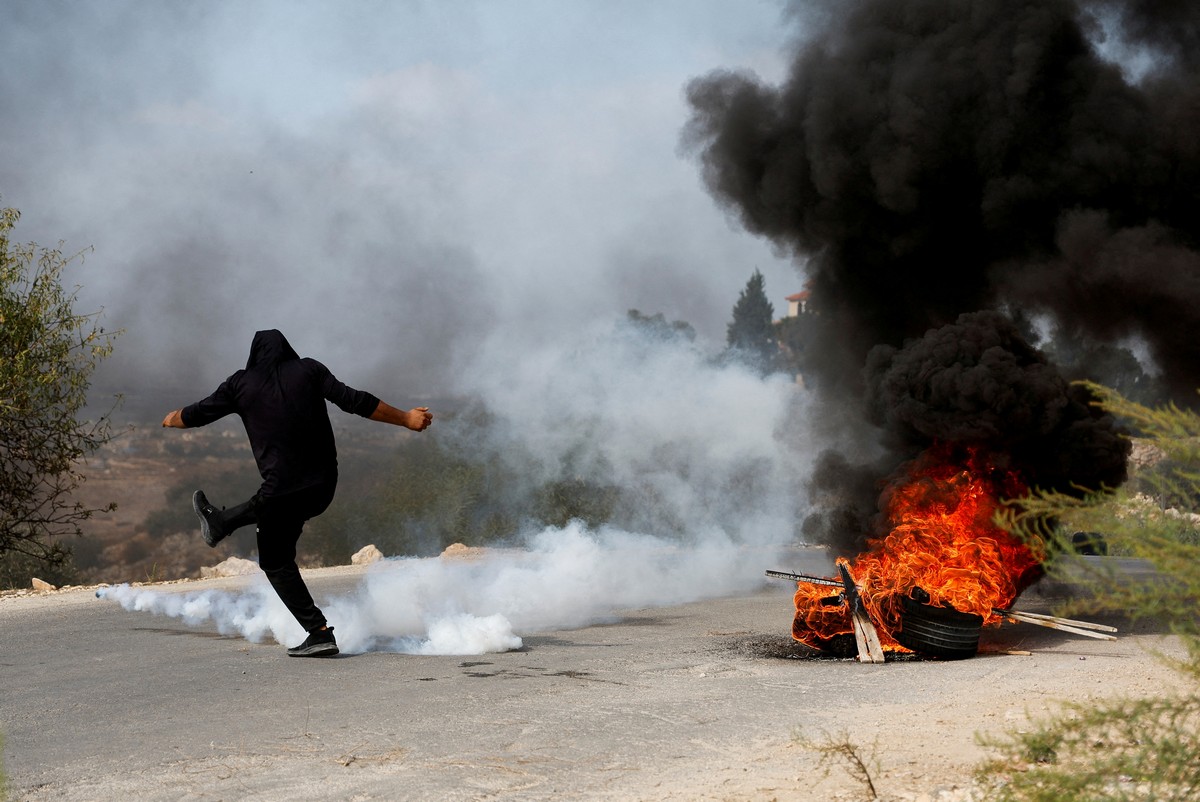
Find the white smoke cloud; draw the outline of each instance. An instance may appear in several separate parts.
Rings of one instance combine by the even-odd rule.
[[[531,537],[526,548],[493,550],[471,559],[428,558],[387,560],[372,567],[354,592],[317,600],[335,630],[340,650],[346,653],[383,652],[436,655],[473,655],[521,649],[523,635],[616,620],[623,609],[679,603],[725,595],[759,584],[769,553],[716,540],[688,548],[664,539],[607,529],[591,533],[578,523],[561,529],[550,528]],[[247,590],[176,593],[122,585],[98,590],[97,596],[120,603],[125,609],[177,618],[190,626],[213,625],[223,635],[238,635],[256,643],[270,638],[289,647],[303,641],[304,633],[265,581],[261,576]]]
[[[167,616],[180,619],[190,627],[213,623],[222,635],[240,635],[253,642],[260,642],[269,636],[278,642],[299,642],[304,636],[303,630],[282,604],[264,577],[260,576],[257,585],[240,592],[208,591],[181,594],[136,587],[125,584],[98,589],[97,598],[114,600],[127,610]]]
[[[567,476],[616,486],[654,501],[646,519],[674,521],[687,539],[697,543],[713,535],[751,543],[779,542],[791,537],[802,502],[800,484],[812,466],[808,427],[808,396],[783,373],[764,378],[741,365],[720,363],[688,342],[649,339],[634,328],[595,324],[534,345],[515,347],[507,337],[498,336],[481,345],[456,373],[463,392],[485,400],[493,420],[483,442],[476,431],[455,431],[465,448],[489,450],[502,459],[519,456],[512,469],[537,472],[527,478],[534,483]],[[665,534],[648,522],[639,524],[636,531]]]
[[[103,7],[49,0],[12,10],[0,28],[0,48],[23,68],[0,74],[0,146],[17,157],[0,162],[0,202],[22,210],[21,238],[94,250],[76,274],[81,310],[105,309],[105,325],[126,331],[97,374],[97,388],[124,394],[131,409],[147,395],[167,409],[209,392],[243,362],[254,330],[279,327],[302,354],[323,360],[347,383],[373,386],[379,395],[439,396],[454,392],[443,367],[494,330],[534,343],[578,323],[635,308],[686,319],[704,333],[719,334],[740,288],[756,267],[766,274],[776,303],[803,284],[787,259],[729,223],[701,186],[697,165],[676,151],[687,112],[682,89],[689,79],[718,65],[740,63],[774,75],[786,66],[777,3],[524,3],[512,8],[473,3],[353,3],[337,9],[268,0],[250,7],[225,0],[194,6],[156,6],[117,0]],[[409,340],[421,347],[366,345]]]

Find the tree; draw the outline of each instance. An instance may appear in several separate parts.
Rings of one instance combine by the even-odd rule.
[[[801,313],[795,316],[783,318],[773,325],[773,332],[778,343],[780,352],[779,361],[780,369],[785,370],[795,375],[803,375],[806,371],[806,366],[812,357],[808,348],[817,337],[818,315],[811,311]]]
[[[115,334],[98,327],[98,314],[80,315],[73,311],[75,292],[66,292],[61,283],[63,270],[71,261],[57,249],[39,249],[34,243],[19,245],[9,238],[20,214],[16,209],[0,208],[0,586],[26,582],[34,570],[62,568],[71,553],[61,542],[62,536],[83,534],[79,524],[95,512],[115,509],[111,504],[99,511],[72,500],[72,492],[83,480],[79,462],[110,439],[110,411],[95,421],[80,420],[94,368],[111,353]]]
[[[662,312],[647,316],[637,309],[628,309],[627,314],[627,323],[648,338],[661,341],[682,340],[694,342],[696,335],[695,328],[685,321],[679,320],[668,322]]]
[[[778,345],[774,337],[773,324],[773,307],[765,295],[763,275],[756,269],[746,285],[733,309],[733,317],[727,328],[727,354],[748,364],[764,374],[776,369],[778,358]]]

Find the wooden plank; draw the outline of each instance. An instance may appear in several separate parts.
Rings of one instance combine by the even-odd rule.
[[[1118,640],[1115,636],[1102,632],[1061,623],[1062,619],[1038,616],[1010,610],[1005,612],[1005,616],[1013,620],[1055,629],[1091,638],[1112,641]]]
[[[859,662],[880,663],[885,662],[884,653],[876,629],[865,611],[855,608],[852,613]]]
[[[1029,612],[1005,609],[993,608],[993,612],[1013,618],[1019,616],[1025,619],[1035,619],[1052,622],[1069,626],[1098,631],[1115,633],[1119,630],[1115,627],[1072,619]]]
[[[845,561],[840,559],[837,563],[843,586],[845,600],[850,610],[854,627],[859,662],[881,663],[886,662],[876,629],[862,605],[860,593]]]

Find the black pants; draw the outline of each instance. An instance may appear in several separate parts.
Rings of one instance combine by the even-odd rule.
[[[329,482],[281,496],[265,497],[256,494],[250,501],[231,510],[229,523],[235,527],[257,522],[257,541],[260,566],[278,596],[299,623],[309,632],[319,629],[328,623],[314,601],[302,578],[295,560],[297,543],[305,523],[325,511],[334,497],[337,482]]]

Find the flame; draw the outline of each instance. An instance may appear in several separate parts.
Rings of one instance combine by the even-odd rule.
[[[962,450],[939,444],[908,465],[905,479],[885,493],[882,505],[887,535],[868,541],[868,550],[847,564],[885,650],[906,651],[891,634],[899,629],[901,598],[923,592],[929,595],[928,603],[982,616],[986,624],[1001,621],[994,608],[1007,608],[1038,575],[1041,565],[1030,547],[992,523],[1001,499],[1022,496],[1027,488],[1016,473],[991,466],[979,449]],[[835,637],[854,632],[848,608],[829,588],[799,582],[795,598],[794,639],[822,649]]]

